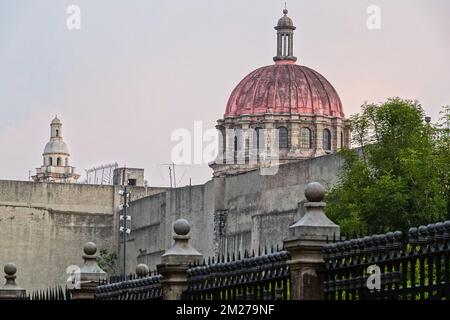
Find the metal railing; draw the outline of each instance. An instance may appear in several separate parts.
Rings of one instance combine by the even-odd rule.
[[[27,294],[26,300],[46,301],[53,300],[71,300],[71,295],[69,289],[66,287],[57,286],[57,287],[45,289],[46,290],[38,290],[33,292],[28,295]]]
[[[290,297],[290,270],[287,262],[289,255],[287,251],[280,251],[258,256],[245,254],[243,259],[233,257],[225,259],[224,257],[215,263],[214,260],[199,265],[195,265],[188,269],[188,287],[184,294],[184,299],[191,300],[288,300]]]
[[[329,244],[324,247],[324,257],[326,264],[326,280],[324,284],[324,292],[327,299],[332,300],[350,300],[381,299],[406,300],[441,299],[450,299],[450,220],[416,228],[411,228],[407,235],[399,231],[376,235]]]
[[[115,280],[102,284],[97,287],[95,299],[98,300],[162,300],[162,288],[160,283],[161,275],[153,275],[140,278],[132,277],[132,279],[128,279],[121,281],[115,281]]]

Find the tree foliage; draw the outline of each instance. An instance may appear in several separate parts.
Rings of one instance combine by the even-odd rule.
[[[449,107],[444,107],[439,124],[432,125],[424,121],[424,112],[419,102],[396,98],[392,98],[381,104],[363,104],[361,113],[351,117],[352,125],[352,142],[358,148],[341,150],[339,154],[345,161],[338,181],[327,195],[327,213],[331,219],[340,225],[343,232],[349,233],[358,232],[376,233],[397,230],[404,230],[410,227],[444,219],[449,216],[449,171],[450,165],[449,146]]]
[[[109,252],[107,249],[103,248],[99,250],[99,256],[97,261],[100,268],[102,269],[110,275],[115,275],[117,272],[117,261],[118,257],[116,253],[114,252]]]

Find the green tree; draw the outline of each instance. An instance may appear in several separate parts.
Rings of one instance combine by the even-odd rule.
[[[342,150],[339,154],[345,161],[337,184],[333,186],[327,196],[327,206],[326,211],[330,218],[340,225],[344,233],[363,232],[372,233],[385,232],[393,230],[404,230],[410,227],[447,218],[449,188],[448,172],[450,166],[448,132],[425,122],[423,109],[417,101],[404,100],[399,98],[392,98],[381,104],[363,104],[361,113],[351,117],[353,131],[352,136],[353,144],[358,148]]]
[[[450,220],[450,106],[448,105],[443,107],[440,113],[440,118],[436,126],[436,132],[435,136],[436,144],[436,150],[438,166],[438,174],[441,178],[442,187],[442,192],[444,199],[447,199],[447,216]]]
[[[102,269],[110,275],[116,275],[117,273],[117,261],[118,257],[116,253],[114,252],[109,252],[107,249],[103,248],[99,250],[99,256],[97,261],[100,268]]]

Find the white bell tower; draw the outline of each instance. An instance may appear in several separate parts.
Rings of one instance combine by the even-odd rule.
[[[32,179],[37,182],[48,182],[71,183],[76,183],[80,175],[75,173],[75,167],[70,166],[69,163],[70,154],[67,145],[63,140],[62,133],[62,124],[56,115],[50,125],[51,129],[50,136],[50,141],[46,144],[43,155],[43,164],[41,167],[36,169],[36,175],[32,176]]]

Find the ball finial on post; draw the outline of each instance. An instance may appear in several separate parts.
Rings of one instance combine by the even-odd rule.
[[[6,281],[4,285],[0,287],[0,300],[7,300],[22,299],[26,296],[26,291],[18,286],[16,283],[16,276],[17,268],[15,264],[10,262],[5,264],[4,267],[5,277]]]
[[[15,264],[13,263],[6,263],[4,267],[4,271],[7,276],[14,276],[16,274],[17,270],[17,268]]]
[[[311,182],[306,186],[305,191],[305,195],[306,199],[310,202],[322,202],[325,196],[325,189],[323,185],[317,182]]]
[[[97,253],[97,248],[95,243],[91,242],[87,242],[84,246],[83,250],[86,255],[90,256],[95,255],[96,251]]]
[[[189,222],[185,219],[177,219],[174,224],[173,229],[176,234],[180,236],[186,236],[190,231],[190,226]]]
[[[149,267],[145,264],[138,264],[136,267],[136,275],[140,278],[146,277],[149,273]]]

